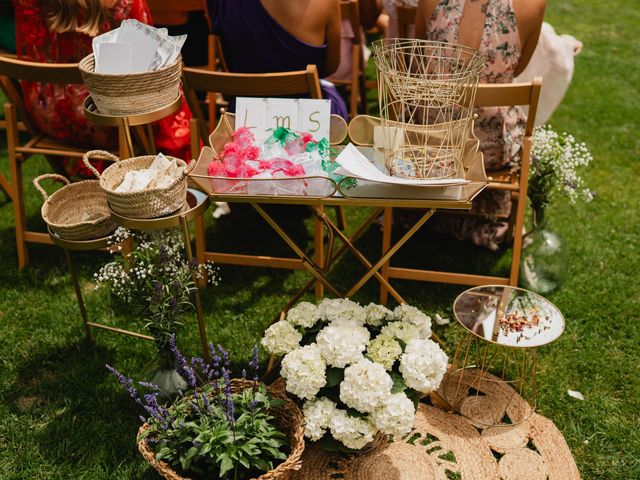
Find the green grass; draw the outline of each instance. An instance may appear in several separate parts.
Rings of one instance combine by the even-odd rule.
[[[640,295],[638,285],[640,234],[639,202],[640,104],[639,10],[629,1],[572,0],[549,3],[547,19],[562,33],[571,33],[585,42],[585,52],[578,58],[574,83],[552,122],[555,128],[568,131],[589,144],[596,160],[585,176],[597,195],[593,203],[575,206],[559,203],[549,210],[550,227],[565,236],[571,247],[570,277],[562,289],[550,297],[566,315],[567,329],[561,340],[539,352],[539,410],[553,420],[564,434],[584,479],[640,479],[640,377],[638,373]],[[158,478],[142,461],[134,445],[139,412],[103,367],[106,362],[131,375],[136,375],[154,355],[151,344],[108,333],[98,333],[95,347],[83,341],[80,319],[62,252],[55,247],[31,247],[32,267],[21,273],[17,273],[11,204],[0,193],[0,447],[0,479],[69,479]],[[304,273],[222,266],[222,285],[205,291],[206,322],[211,339],[231,350],[237,363],[246,360],[254,343],[288,299],[307,278]],[[509,254],[494,255],[467,245],[421,234],[399,253],[398,263],[453,267],[474,271],[503,271]],[[231,251],[253,251],[289,254],[285,247],[252,212],[237,207],[232,216],[208,227],[209,244]],[[125,327],[141,328],[141,322],[112,307],[105,294],[92,292],[91,275],[108,258],[106,254],[78,254],[76,258],[87,297],[90,317]],[[450,304],[462,288],[435,284],[397,282],[397,287],[407,300],[429,312],[450,314]],[[362,273],[356,261],[345,257],[332,276],[343,287]],[[27,185],[27,209],[31,228],[42,228],[37,193]],[[198,338],[193,317],[179,342],[188,353],[198,353]],[[372,259],[379,253],[380,233],[374,227],[360,242]],[[456,326],[437,330],[451,350],[459,333]],[[371,281],[356,299],[363,301],[377,300],[377,286]],[[48,169],[42,160],[27,162],[27,179]],[[306,222],[289,222],[298,237],[311,239]],[[584,403],[566,396],[567,389],[579,390],[586,396]],[[1,169],[7,171],[4,152]],[[353,220],[363,212],[350,212]]]

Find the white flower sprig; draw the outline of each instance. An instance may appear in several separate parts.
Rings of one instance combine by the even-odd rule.
[[[577,142],[573,135],[555,132],[550,126],[536,127],[533,134],[532,155],[529,184],[529,196],[534,207],[544,208],[550,201],[554,195],[559,194],[566,196],[571,203],[575,203],[579,198],[588,201],[593,200],[593,194],[585,185],[584,181],[577,171],[581,168],[586,167],[594,159],[585,143]]]
[[[94,276],[96,283],[96,289],[108,287],[113,294],[128,306],[133,314],[147,320],[146,326],[155,338],[163,344],[182,325],[181,319],[185,312],[192,307],[189,296],[195,289],[195,281],[206,277],[209,284],[217,285],[219,281],[218,272],[212,263],[198,264],[195,260],[187,262],[183,254],[184,245],[181,232],[177,229],[136,233],[119,227],[109,239],[109,251],[115,256],[115,260],[103,266]],[[123,250],[123,242],[131,238],[135,240],[135,248],[125,256]]]

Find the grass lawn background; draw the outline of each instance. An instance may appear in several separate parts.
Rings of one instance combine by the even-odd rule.
[[[571,271],[565,286],[549,298],[564,312],[568,326],[561,340],[539,352],[539,412],[552,419],[564,434],[584,479],[640,479],[640,390],[639,359],[640,335],[639,244],[640,138],[640,56],[640,11],[634,1],[549,1],[547,18],[560,33],[571,33],[586,43],[577,63],[573,86],[551,122],[558,130],[566,130],[589,144],[596,159],[585,175],[597,198],[591,203],[574,206],[559,202],[548,210],[549,226],[567,239],[571,249]],[[157,478],[138,455],[135,442],[139,411],[103,367],[106,362],[134,377],[153,356],[152,344],[117,335],[98,332],[95,347],[83,341],[80,317],[62,251],[54,247],[30,247],[32,267],[17,273],[11,203],[0,193],[0,447],[0,479],[68,479]],[[304,273],[222,266],[222,285],[205,291],[205,312],[210,339],[229,348],[236,362],[245,363],[254,344],[288,298],[308,279]],[[503,271],[509,254],[494,255],[473,247],[421,234],[399,254],[397,264],[412,261],[425,266],[450,266],[471,271]],[[233,215],[215,223],[209,219],[209,244],[230,251],[252,251],[288,255],[287,249],[251,211],[236,207]],[[78,254],[77,259],[91,317],[125,327],[141,328],[141,322],[112,307],[104,293],[92,293],[91,275],[109,258],[106,254]],[[407,300],[430,313],[450,314],[450,303],[463,288],[436,284],[397,282],[397,287]],[[333,277],[343,287],[362,273],[355,260],[346,257],[337,267]],[[31,228],[43,228],[39,216],[40,200],[34,189],[27,183],[27,209]],[[199,354],[195,318],[188,318],[188,327],[178,341],[188,353]],[[379,253],[380,232],[373,228],[361,241],[372,258]],[[437,328],[451,352],[459,333],[458,327]],[[32,178],[48,169],[40,158],[27,163],[25,178]],[[362,302],[377,301],[377,287],[371,281],[356,299]],[[310,238],[308,220],[289,223],[298,236]],[[567,397],[567,388],[583,392],[584,402]],[[351,211],[352,224],[366,212]],[[3,151],[0,167],[7,174],[6,155]]]

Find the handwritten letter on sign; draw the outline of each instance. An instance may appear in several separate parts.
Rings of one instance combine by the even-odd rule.
[[[315,140],[319,141],[323,138],[329,139],[330,123],[330,100],[306,99],[255,98],[238,97],[236,101],[236,129],[242,127],[250,127],[258,140],[267,137],[267,130],[282,127],[290,128],[295,131],[308,132],[312,134]]]

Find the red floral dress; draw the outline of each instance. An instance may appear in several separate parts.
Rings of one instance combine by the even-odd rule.
[[[22,82],[23,95],[31,121],[38,130],[60,141],[77,147],[96,148],[114,148],[117,144],[117,132],[115,128],[100,127],[86,120],[83,111],[83,103],[88,93],[86,86],[77,84],[59,85],[36,82]],[[46,25],[41,0],[15,0],[17,55],[19,59],[45,63],[76,63],[92,52],[92,37],[85,34],[73,32],[57,33],[49,31]],[[156,146],[158,150],[173,156],[190,159],[189,146],[189,121],[192,115],[185,103],[177,113],[158,122],[153,127]],[[101,33],[117,28],[124,19],[134,19],[147,24],[153,24],[146,0],[115,0],[109,11],[109,20],[99,29]],[[65,167],[70,175],[87,173],[80,161],[65,160]]]

